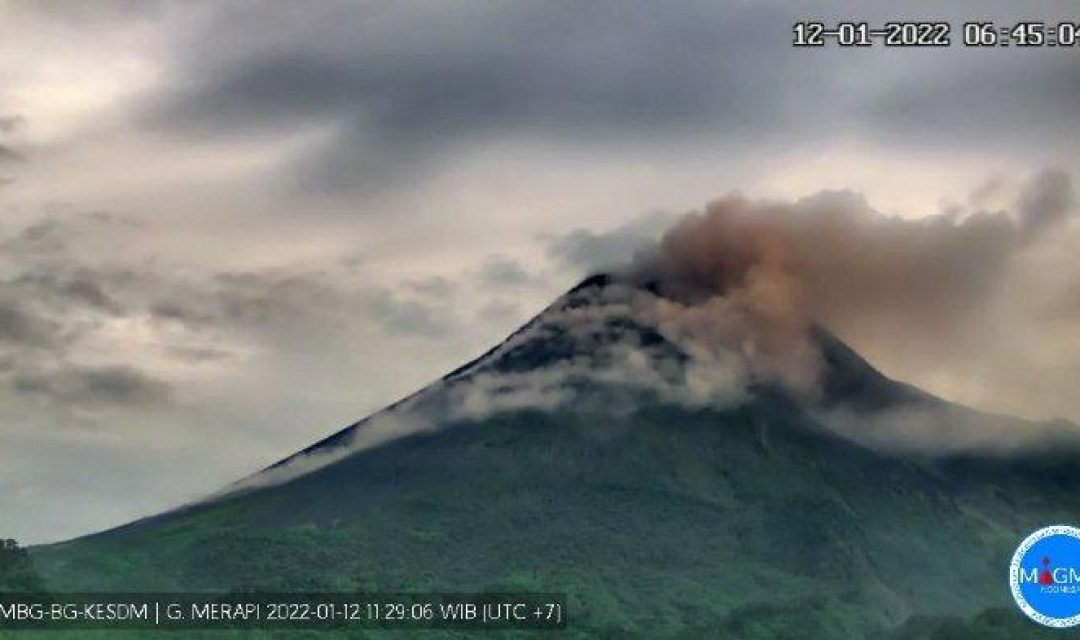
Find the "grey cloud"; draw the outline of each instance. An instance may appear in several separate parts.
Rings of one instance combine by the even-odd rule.
[[[168,353],[172,356],[185,361],[197,363],[214,362],[218,362],[232,359],[234,354],[226,350],[217,348],[207,347],[172,346],[168,348]]]
[[[568,266],[590,272],[609,270],[623,265],[639,251],[649,248],[671,224],[675,219],[674,215],[658,212],[639,216],[611,230],[600,232],[579,228],[565,234],[546,238],[548,255]]]
[[[774,98],[800,79],[792,70],[798,61],[784,45],[789,33],[784,12],[763,5],[729,13],[711,5],[632,3],[586,5],[458,3],[452,6],[322,3],[306,6],[302,16],[293,8],[234,10],[190,39],[177,55],[173,89],[149,102],[144,122],[147,126],[199,135],[276,135],[312,124],[333,125],[337,132],[334,142],[289,169],[312,186],[382,186],[384,179],[417,174],[456,148],[496,135],[530,133],[574,141],[675,134],[727,124],[736,136],[769,135],[768,125],[784,119],[787,101]],[[228,23],[228,36],[218,33]]]
[[[0,239],[0,247],[4,255],[21,260],[26,264],[40,264],[54,258],[59,262],[53,266],[70,271],[73,267],[70,256],[73,245],[79,246],[89,239],[108,240],[110,234],[118,230],[137,227],[140,223],[130,218],[102,211],[81,212],[68,204],[57,204],[46,208],[45,215],[27,224],[17,232]]]
[[[280,177],[295,187],[314,190],[386,189],[448,163],[460,152],[502,136],[538,137],[596,149],[629,144],[638,151],[665,144],[694,142],[729,148],[791,147],[835,140],[836,133],[855,133],[884,141],[1036,149],[1076,134],[1079,67],[1067,51],[1015,52],[969,50],[957,44],[947,50],[905,51],[905,65],[892,64],[896,50],[810,51],[791,47],[791,24],[809,16],[782,3],[623,2],[498,4],[459,1],[450,5],[319,2],[303,5],[224,5],[216,7],[174,50],[163,91],[146,99],[142,120],[145,127],[193,136],[279,136],[321,126],[332,132],[331,141],[283,167]],[[894,18],[886,9],[833,1],[816,9],[823,20],[859,17],[880,22]],[[926,7],[927,13],[960,24],[973,16],[970,6]],[[980,5],[977,12],[1008,20],[1016,8],[1004,2]],[[1048,21],[1073,18],[1066,3],[1043,6],[1040,17]]]
[[[0,133],[13,133],[25,124],[25,118],[20,115],[9,115],[7,116],[0,116]]]
[[[11,366],[4,368],[6,387],[23,396],[47,399],[58,408],[115,405],[140,406],[160,405],[168,401],[172,393],[168,384],[126,363],[89,366],[78,363],[80,349],[95,337],[109,320],[138,312],[138,305],[114,296],[113,290],[128,288],[128,293],[139,294],[139,287],[153,289],[152,276],[104,265],[78,257],[70,247],[88,234],[110,235],[112,218],[106,215],[75,215],[65,218],[53,216],[13,231],[0,240],[0,263],[7,277],[0,279],[0,347]]]
[[[515,259],[500,255],[491,255],[485,259],[478,272],[479,278],[483,284],[496,287],[518,287],[530,285],[536,282],[536,278],[532,275]]]
[[[61,225],[56,219],[49,218],[34,223],[25,227],[20,236],[21,239],[32,242],[37,242],[60,235]]]
[[[154,17],[171,4],[171,0],[99,0],[90,5],[74,4],[61,0],[36,0],[35,2],[21,3],[18,9],[23,14],[35,14],[41,18],[78,28],[98,27],[104,25],[112,25],[149,19]]]
[[[426,281],[418,288],[406,284],[404,288],[413,290],[415,295],[384,287],[365,285],[341,274],[323,271],[276,270],[217,273],[202,281],[173,282],[169,299],[159,299],[148,306],[148,311],[158,320],[177,322],[198,330],[211,328],[259,332],[267,336],[313,339],[319,336],[328,337],[361,320],[374,323],[389,333],[415,335],[427,337],[439,335],[453,325],[453,314],[445,307],[450,300],[440,292],[445,283],[441,281]]]
[[[514,318],[520,316],[520,306],[513,302],[500,299],[494,299],[483,306],[478,315],[478,321],[488,320],[494,318]]]
[[[107,311],[115,315],[120,315],[124,312],[119,303],[108,295],[99,284],[91,279],[79,276],[60,285],[63,294],[79,300],[93,307]]]
[[[18,393],[45,397],[52,401],[67,405],[82,406],[114,405],[141,406],[158,405],[169,402],[172,396],[172,389],[168,384],[130,366],[83,367],[79,366],[70,366],[53,372],[19,373],[11,379],[11,386]]]
[[[0,165],[5,164],[20,163],[26,160],[24,157],[9,146],[0,145]]]
[[[328,305],[337,308],[340,302],[335,299],[330,283],[313,274],[297,274],[281,272],[262,273],[254,272],[230,272],[214,275],[213,280],[216,291],[212,302],[217,306],[216,311],[229,321],[245,321],[260,324],[274,323],[280,318],[291,318],[306,309],[324,308]]]
[[[158,319],[164,320],[175,321],[190,325],[198,325],[205,324],[211,321],[212,317],[204,312],[197,310],[174,301],[161,301],[150,304],[148,309],[152,316]]]
[[[732,87],[733,61],[721,54],[749,41],[745,29],[769,25],[774,12],[754,9],[738,15],[726,15],[704,6],[682,5],[660,10],[647,3],[618,3],[622,23],[612,24],[610,10],[617,5],[526,5],[494,7],[485,3],[464,3],[451,7],[405,5],[384,9],[378,19],[356,3],[323,3],[309,10],[320,18],[287,22],[288,11],[268,12],[263,8],[231,17],[247,26],[261,28],[277,36],[237,43],[200,37],[192,67],[178,71],[207,73],[164,104],[161,115],[198,127],[275,126],[301,118],[331,115],[362,116],[388,135],[460,134],[475,128],[581,123],[605,126],[613,120],[636,126],[699,118],[761,106],[721,92]],[[235,56],[237,45],[258,46],[269,41],[273,49]]]
[[[446,278],[439,276],[434,276],[423,279],[407,282],[405,286],[413,292],[421,296],[429,296],[437,298],[445,298],[452,295],[457,291],[458,287],[456,283]]]
[[[1028,184],[1021,194],[1016,205],[1024,233],[1034,233],[1063,219],[1068,215],[1075,204],[1075,196],[1070,176],[1063,171],[1057,170],[1049,170],[1043,172]]]
[[[392,333],[417,334],[427,336],[438,336],[447,332],[448,318],[438,318],[434,310],[420,301],[403,299],[388,290],[379,290],[365,296],[364,308],[376,322]]]
[[[998,151],[1060,144],[1062,140],[1076,140],[1075,132],[1080,123],[1080,111],[1074,107],[1080,100],[1080,67],[1071,56],[1063,57],[1052,51],[1021,52],[1006,57],[999,51],[977,51],[947,52],[937,67],[924,63],[925,73],[912,73],[899,77],[876,96],[867,98],[858,110],[870,126],[868,134],[892,143],[938,147],[965,144]],[[1024,55],[1032,53],[1047,53],[1043,56]]]
[[[51,295],[64,304],[76,306],[83,305],[115,315],[123,315],[125,311],[120,303],[108,294],[103,287],[103,282],[113,275],[82,268],[67,276],[63,276],[52,273],[38,272],[24,273],[12,280],[9,284],[26,289],[33,289],[40,293]]]
[[[24,306],[13,300],[6,300],[0,299],[0,343],[7,343],[13,345],[44,347],[54,344],[56,337],[56,325],[49,320],[27,311]]]

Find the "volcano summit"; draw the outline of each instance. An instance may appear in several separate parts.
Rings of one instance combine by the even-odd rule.
[[[881,637],[932,637],[934,633],[1019,635],[1034,631],[1009,605],[1005,574],[1010,550],[1031,529],[1080,514],[1080,453],[1073,425],[1033,423],[967,410],[885,377],[832,334],[817,325],[783,324],[767,288],[722,301],[670,295],[662,283],[629,276],[597,276],[584,281],[495,348],[417,393],[198,503],[86,538],[36,549],[34,558],[52,588],[70,590],[546,591],[568,593],[572,610],[569,637]]]

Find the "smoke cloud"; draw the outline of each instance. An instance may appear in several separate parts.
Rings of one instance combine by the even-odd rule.
[[[777,377],[794,388],[812,392],[819,364],[808,330],[818,324],[890,361],[889,355],[904,349],[930,363],[943,357],[969,355],[994,322],[994,309],[1010,305],[1008,287],[1026,250],[1040,243],[1068,222],[1076,200],[1070,177],[1062,171],[1044,171],[1021,189],[1011,210],[958,209],[918,219],[891,217],[873,210],[861,196],[847,191],[825,192],[791,203],[753,201],[734,194],[711,203],[700,213],[688,214],[677,222],[652,249],[639,256],[629,272],[634,280],[657,291],[667,302],[659,307],[659,325],[699,345],[701,350],[734,349],[747,355],[759,374]]]

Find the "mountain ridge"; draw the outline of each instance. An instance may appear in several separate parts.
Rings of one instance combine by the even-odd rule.
[[[815,402],[769,381],[722,377],[689,394],[694,359],[662,334],[625,317],[629,299],[611,276],[585,280],[492,349],[433,384],[306,449],[306,459],[343,446],[342,453],[299,473],[77,540],[36,549],[33,557],[51,586],[78,589],[473,590],[565,591],[579,616],[572,637],[676,637],[707,625],[747,638],[733,616],[751,616],[746,624],[787,631],[759,637],[874,637],[923,616],[976,615],[1009,605],[1004,579],[1008,550],[1032,527],[1080,515],[1080,457],[1072,450],[990,451],[941,456],[857,437],[898,407],[939,410],[942,426],[983,417],[886,377],[824,328],[813,328],[823,361],[822,396]],[[397,438],[362,444],[383,418],[414,413],[438,418]],[[855,424],[854,434],[835,426],[837,412]],[[261,473],[284,471],[293,455]]]
[[[978,412],[964,406],[949,402],[906,383],[888,377],[828,329],[815,324],[810,329],[812,343],[820,350],[822,364],[820,405],[825,409],[843,408],[858,413],[872,413],[904,406],[945,411],[975,412],[986,420],[1019,420],[1008,416]],[[391,404],[369,416],[345,427],[303,449],[276,462],[259,472],[277,469],[298,458],[339,446],[347,446],[347,440],[369,420],[399,408],[425,392],[432,386],[460,381],[485,365],[512,370],[516,365],[491,361],[501,354],[504,358],[516,355],[511,347],[555,310],[574,305],[574,296],[593,290],[603,290],[609,286],[628,283],[611,274],[598,273],[584,279],[535,316],[490,349],[444,375],[431,384]],[[678,358],[686,358],[686,354],[650,328],[635,327],[647,344],[664,344],[675,351]],[[517,365],[521,369],[550,363],[539,363],[526,357],[527,365]],[[1061,420],[1058,431],[1063,432],[1077,427]],[[544,350],[550,350],[550,344],[543,344]],[[566,355],[555,353],[555,359]],[[652,291],[646,284],[642,289]]]

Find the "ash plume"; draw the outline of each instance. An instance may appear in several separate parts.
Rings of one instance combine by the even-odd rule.
[[[1021,191],[1011,211],[956,211],[915,219],[887,216],[871,208],[861,196],[847,191],[825,192],[792,203],[753,201],[735,194],[710,203],[703,212],[685,215],[652,248],[640,255],[629,269],[629,277],[661,295],[657,323],[665,331],[705,351],[732,348],[746,357],[754,374],[776,377],[796,389],[813,392],[819,362],[809,334],[814,324],[823,326],[860,345],[872,344],[882,353],[902,349],[941,356],[970,351],[979,332],[971,328],[992,323],[992,310],[1004,291],[1020,254],[1069,221],[1075,200],[1070,177],[1061,171],[1046,171],[1034,177]]]

